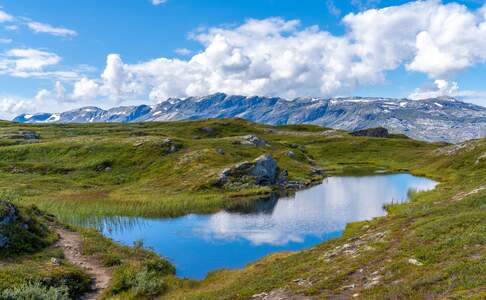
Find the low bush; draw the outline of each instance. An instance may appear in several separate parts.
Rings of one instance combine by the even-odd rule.
[[[65,286],[59,287],[45,287],[38,283],[30,284],[24,285],[14,288],[0,291],[0,299],[5,300],[69,300],[70,298],[68,290]]]

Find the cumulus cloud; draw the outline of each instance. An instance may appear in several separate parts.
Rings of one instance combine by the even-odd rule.
[[[461,90],[457,82],[440,79],[434,81],[434,86],[427,86],[415,89],[415,91],[408,96],[409,99],[416,100],[428,99],[432,98],[441,97],[451,97],[456,98],[460,100],[472,103],[483,106],[486,106],[486,92],[482,92],[466,90]]]
[[[51,35],[64,37],[75,36],[77,35],[77,32],[73,30],[65,28],[60,27],[56,27],[48,24],[37,22],[28,22],[27,25],[30,29],[36,33],[42,33],[51,34]]]
[[[0,96],[0,119],[9,119],[12,117],[31,109],[33,109],[33,107],[32,103],[27,100],[18,98],[16,97],[4,97]]]
[[[91,92],[97,90],[97,95],[120,99],[138,96],[147,96],[155,101],[160,101],[170,97],[196,96],[218,92],[225,92],[231,94],[281,96],[291,98],[298,96],[330,96],[349,91],[359,86],[381,83],[386,80],[386,72],[403,66],[409,71],[425,73],[434,80],[449,77],[455,72],[486,61],[486,25],[484,9],[472,11],[459,4],[442,4],[439,0],[413,2],[403,5],[378,9],[371,9],[345,16],[342,21],[347,30],[341,35],[334,35],[315,26],[302,27],[299,21],[274,18],[259,20],[251,19],[236,27],[217,27],[197,32],[192,38],[203,46],[203,50],[186,59],[179,59],[163,57],[135,64],[125,64],[119,54],[108,54],[106,67],[99,79],[93,79]]]
[[[414,100],[418,100],[438,97],[445,96],[449,96],[451,97],[458,96],[459,92],[459,87],[457,82],[452,81],[452,82],[442,79],[438,79],[434,81],[434,86],[428,86],[420,88],[417,88],[414,92],[410,94],[408,98]]]

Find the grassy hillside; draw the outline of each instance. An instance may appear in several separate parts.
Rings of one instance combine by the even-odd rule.
[[[295,126],[266,126],[235,119],[165,123],[62,125],[31,125],[3,123],[0,130],[0,190],[6,198],[23,205],[33,204],[62,218],[102,215],[172,216],[193,212],[209,212],[240,204],[243,198],[254,198],[270,193],[272,189],[251,183],[223,188],[214,184],[221,171],[243,161],[250,161],[263,154],[270,153],[278,162],[280,168],[288,170],[290,180],[308,183],[328,175],[347,174],[367,174],[378,171],[407,172],[432,178],[442,183],[433,191],[415,194],[410,204],[388,206],[389,216],[349,225],[343,237],[297,253],[279,253],[260,260],[241,270],[214,272],[203,282],[183,281],[169,276],[166,299],[261,299],[266,294],[307,295],[319,298],[396,298],[485,297],[486,278],[486,140],[473,141],[459,145],[433,144],[415,141],[402,136],[386,138],[354,137],[345,132],[305,125]],[[126,289],[117,291],[128,298],[133,297],[134,279],[126,280],[124,276],[132,273],[120,271],[116,282],[132,282]],[[241,143],[249,135],[254,135],[268,143],[258,146]]]
[[[0,128],[0,158],[0,190],[11,194],[19,204],[35,204],[42,209],[60,216],[67,215],[74,209],[78,215],[106,214],[119,215],[170,216],[191,212],[208,212],[235,204],[235,198],[253,197],[269,193],[272,189],[251,184],[222,190],[212,184],[223,169],[246,160],[252,160],[262,154],[269,153],[277,160],[281,169],[287,169],[291,180],[306,182],[321,178],[313,173],[313,169],[320,168],[324,170],[325,175],[364,172],[382,169],[394,171],[405,169],[421,159],[422,155],[439,146],[398,137],[386,139],[376,139],[351,137],[346,133],[308,125],[271,127],[236,119],[165,123],[64,125],[25,125],[5,123]],[[254,135],[266,141],[269,145],[258,146],[239,143],[246,135]],[[25,133],[35,134],[38,138],[34,139],[22,138]],[[171,140],[171,145],[166,145],[167,139]]]

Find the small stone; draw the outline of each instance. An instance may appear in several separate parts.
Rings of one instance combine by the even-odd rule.
[[[220,148],[219,148],[215,150],[217,151],[216,152],[220,154],[220,155],[224,155],[225,153],[224,149]]]
[[[291,158],[295,158],[296,156],[296,154],[292,151],[288,151],[287,154],[288,157]]]
[[[257,299],[261,298],[260,299],[268,296],[268,293],[265,292],[261,292],[263,293],[256,294],[252,296],[253,299]]]
[[[422,266],[423,264],[423,263],[414,258],[409,258],[408,261],[411,264],[418,266]]]
[[[50,260],[51,264],[54,266],[59,266],[60,264],[59,260],[56,258],[52,257]]]
[[[248,136],[244,136],[240,142],[240,144],[249,145],[259,146],[268,145],[268,143],[264,140],[254,135],[246,135]]]

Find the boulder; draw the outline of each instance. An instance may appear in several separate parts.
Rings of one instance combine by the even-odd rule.
[[[376,128],[372,128],[356,131],[349,133],[353,136],[366,137],[374,137],[385,138],[389,137],[389,133],[387,129],[382,127],[378,127]]]
[[[276,183],[277,179],[277,163],[270,154],[264,154],[256,159],[254,162],[254,166],[251,170],[250,175],[255,177],[257,184],[262,185],[272,185]]]
[[[295,152],[291,151],[288,151],[286,155],[290,158],[295,158],[296,156]]]
[[[268,143],[264,140],[260,138],[255,135],[248,135],[246,136],[245,136],[241,139],[240,144],[247,145],[261,146],[268,145]]]
[[[27,140],[36,140],[40,139],[40,135],[38,133],[31,131],[22,131],[18,134],[23,138]]]
[[[245,161],[237,164],[233,167],[224,169],[220,174],[218,180],[218,184],[222,185],[231,179],[238,181],[245,176],[250,176],[254,178],[256,184],[261,185],[272,185],[277,183],[278,177],[278,170],[277,163],[270,154],[264,154],[256,159],[252,162]]]
[[[181,145],[175,143],[169,138],[165,138],[167,139],[164,139],[161,146],[164,148],[163,155],[165,155],[173,153],[178,151],[181,147]]]

